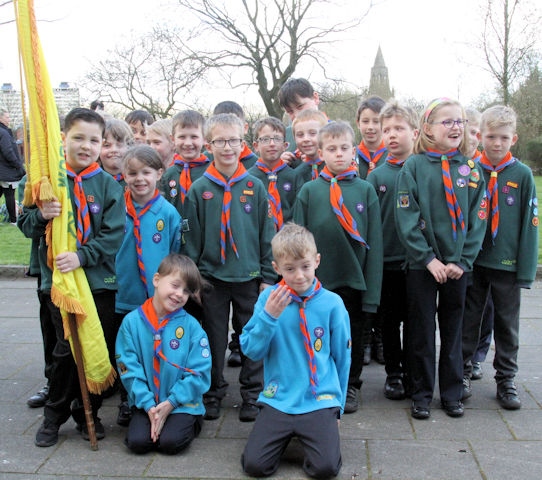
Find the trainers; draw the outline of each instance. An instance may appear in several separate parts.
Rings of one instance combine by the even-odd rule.
[[[40,390],[36,393],[30,397],[29,397],[27,401],[27,405],[31,408],[39,408],[44,406],[49,397],[49,386],[47,385]]]
[[[391,376],[387,376],[384,388],[384,394],[386,398],[393,400],[401,400],[405,398],[405,389],[401,377],[397,375],[393,376],[389,375]]]
[[[483,372],[481,364],[481,362],[472,362],[472,370],[471,379],[473,380],[477,380],[482,378],[483,376]]]
[[[45,419],[36,434],[35,441],[35,445],[39,447],[49,447],[55,445],[58,441],[58,436],[59,426],[52,422]]]
[[[353,413],[357,411],[359,407],[357,396],[358,389],[350,385],[347,390],[346,400],[344,410],[345,414]]]
[[[117,418],[116,423],[121,426],[128,426],[132,417],[132,413],[131,409],[128,404],[129,403],[125,401],[120,403],[118,409],[119,409]]]
[[[496,396],[499,404],[502,408],[509,410],[516,410],[521,408],[521,402],[518,395],[516,386],[513,381],[508,381],[497,385],[497,392]]]
[[[214,397],[210,397],[204,401],[205,407],[205,411],[204,420],[214,420],[220,418],[220,412],[221,404],[220,400]]]
[[[257,416],[259,413],[259,408],[253,403],[243,402],[241,408],[239,412],[239,420],[242,422],[251,422],[255,421]]]
[[[105,438],[105,429],[99,418],[94,418],[94,427],[96,435],[97,440],[101,440],[101,439]],[[77,424],[76,430],[80,432],[81,436],[84,440],[90,440],[88,429],[86,423],[82,424]]]
[[[465,376],[463,378],[463,387],[462,400],[465,400],[471,397],[472,395],[471,381],[469,377]]]

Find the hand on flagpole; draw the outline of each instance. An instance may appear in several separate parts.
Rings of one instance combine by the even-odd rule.
[[[50,201],[42,201],[38,207],[42,216],[46,220],[50,220],[53,218],[60,216],[62,206],[60,202],[56,199]]]
[[[67,273],[72,271],[80,267],[81,265],[79,257],[75,252],[65,252],[58,255],[55,260],[56,266],[58,270],[62,273]]]

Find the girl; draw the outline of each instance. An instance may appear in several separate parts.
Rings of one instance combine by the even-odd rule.
[[[119,325],[124,315],[137,308],[154,294],[153,276],[163,258],[170,253],[180,251],[182,219],[176,209],[161,196],[157,188],[157,184],[161,177],[163,170],[160,156],[148,145],[138,145],[127,151],[123,161],[123,172],[127,188],[125,193],[126,209],[126,222],[124,239],[116,257],[116,269],[118,285],[116,304],[117,321]],[[128,425],[130,418],[130,412],[122,391],[117,424]]]
[[[103,169],[112,176],[124,187],[127,186],[121,171],[123,167],[122,162],[126,152],[134,142],[133,134],[128,124],[122,120],[112,118],[106,121],[106,125],[103,142],[100,154],[100,162]]]
[[[117,363],[121,380],[127,391],[133,414],[126,437],[126,446],[136,453],[144,453],[156,449],[167,454],[175,454],[186,448],[200,431],[204,412],[203,395],[210,386],[211,359],[208,338],[197,320],[182,309],[190,296],[197,295],[202,285],[201,277],[195,263],[184,255],[170,254],[164,258],[151,280],[155,295],[148,299],[136,310],[128,314],[123,321],[117,337],[116,350]]]
[[[463,379],[461,328],[467,281],[466,272],[471,272],[485,233],[484,181],[478,166],[466,156],[469,149],[464,129],[467,122],[463,108],[458,102],[447,98],[439,98],[430,103],[421,120],[420,133],[414,148],[414,153],[403,166],[397,180],[397,206],[395,220],[399,237],[406,249],[408,315],[412,322],[406,337],[412,380],[412,395],[411,416],[418,419],[429,418],[435,380],[436,349],[435,344],[435,317],[438,312],[441,345],[439,367],[439,383],[441,404],[447,415],[460,418],[464,412],[462,403]]]
[[[163,164],[164,172],[168,168],[173,165],[173,159],[175,152],[175,145],[172,139],[172,119],[161,119],[150,125],[147,129],[147,144],[151,146],[160,156]]]

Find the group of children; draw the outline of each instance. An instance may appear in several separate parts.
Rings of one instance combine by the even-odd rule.
[[[223,375],[230,320],[240,345],[240,421],[256,421],[242,456],[243,469],[251,476],[272,475],[291,436],[298,436],[305,449],[304,470],[312,477],[336,476],[341,466],[338,426],[340,415],[358,410],[365,337],[373,328],[381,329],[386,375],[384,394],[389,399],[411,398],[411,415],[418,419],[429,418],[435,382],[435,318],[438,314],[441,346],[438,367],[441,406],[450,417],[463,416],[463,401],[471,391],[472,359],[479,340],[481,320],[489,297],[493,299],[497,396],[502,408],[520,408],[516,387],[520,289],[531,285],[537,265],[537,203],[532,172],[508,152],[516,140],[514,111],[507,107],[492,107],[482,114],[479,127],[456,101],[441,97],[431,102],[420,119],[411,108],[372,97],[361,103],[356,119],[364,140],[356,147],[354,131],[346,122],[329,120],[318,108],[319,97],[305,79],[291,79],[282,88],[278,99],[292,120],[291,130],[270,116],[253,125],[255,154],[244,143],[247,126],[240,107],[232,101],[219,104],[209,119],[194,111],[179,112],[170,121],[154,122],[143,112],[133,112],[122,122],[85,109],[74,109],[66,118],[62,136],[74,212],[82,208],[75,198],[86,198],[91,232],[76,251],[58,255],[54,267],[64,272],[83,267],[94,295],[112,363],[116,364],[122,385],[118,423],[128,426],[126,445],[136,453],[156,449],[172,454],[183,450],[201,430],[201,419],[217,420],[228,385]],[[56,336],[44,420],[36,436],[36,446],[55,445],[60,425],[72,415],[86,438],[74,361],[64,336],[58,308],[50,301],[50,270],[47,266],[44,228],[64,207],[55,200],[25,209],[18,223],[25,234],[40,241],[41,287]],[[90,396],[98,439],[105,434],[98,416],[101,395]]]

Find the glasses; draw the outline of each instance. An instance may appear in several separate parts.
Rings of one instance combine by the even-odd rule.
[[[256,140],[263,145],[268,145],[272,142],[276,144],[279,144],[284,142],[284,137],[280,136],[272,136],[274,137],[264,136],[266,137],[261,137]]]
[[[223,148],[226,146],[226,142],[232,148],[240,146],[243,140],[244,139],[238,138],[232,138],[227,140],[223,139],[214,140],[209,142],[209,143],[217,148]]]
[[[455,124],[459,128],[465,128],[466,124],[468,123],[468,119],[460,119],[454,120],[449,119],[439,122],[429,122],[432,124],[441,124],[446,128],[451,129]]]

